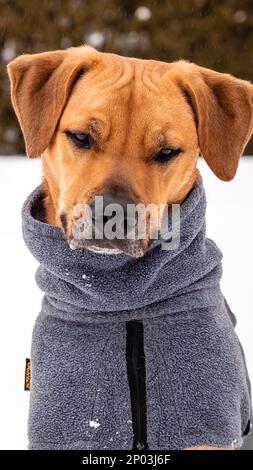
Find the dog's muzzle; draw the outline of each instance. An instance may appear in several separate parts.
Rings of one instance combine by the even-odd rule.
[[[139,210],[135,201],[128,198],[120,197],[108,193],[98,195],[88,204],[79,204],[73,208],[72,237],[70,241],[71,248],[86,248],[98,252],[115,254],[123,252],[129,256],[138,257],[143,256],[145,250],[146,240],[146,223],[145,214]]]

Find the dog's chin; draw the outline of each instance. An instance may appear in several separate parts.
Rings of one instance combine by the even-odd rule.
[[[138,258],[143,257],[146,251],[143,240],[133,240],[135,241],[127,240],[119,240],[114,245],[113,241],[105,240],[95,240],[77,239],[73,238],[68,241],[70,248],[74,250],[78,249],[83,250],[87,250],[98,254],[115,255],[120,255],[124,254],[133,258]]]
[[[88,251],[91,251],[95,253],[101,254],[116,255],[124,253],[120,250],[116,248],[110,248],[100,247],[93,245],[89,246],[87,248]]]

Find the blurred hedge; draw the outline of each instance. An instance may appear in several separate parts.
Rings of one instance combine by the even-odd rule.
[[[239,77],[253,81],[253,0],[163,0],[159,1],[147,0],[140,1],[130,0],[18,0],[0,0],[0,41],[1,63],[0,86],[1,96],[0,119],[0,154],[24,153],[22,137],[10,103],[9,84],[6,72],[6,64],[16,56],[22,53],[33,53],[79,45],[84,42],[89,43],[100,50],[113,52],[128,56],[134,56],[142,58],[150,58],[168,61],[184,58],[210,68],[231,73]],[[252,141],[245,153],[253,153]]]

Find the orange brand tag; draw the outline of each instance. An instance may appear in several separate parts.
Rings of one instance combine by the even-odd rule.
[[[24,390],[26,391],[30,391],[30,386],[31,370],[31,363],[30,359],[26,359],[25,374],[25,379]]]

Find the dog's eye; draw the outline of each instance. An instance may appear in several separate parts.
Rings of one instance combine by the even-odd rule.
[[[155,160],[160,163],[165,163],[169,161],[171,159],[179,154],[182,150],[179,148],[164,148],[166,149],[161,149],[159,153],[156,155]]]
[[[68,136],[76,146],[87,149],[90,149],[92,145],[93,141],[92,137],[89,134],[85,133],[80,133],[68,132],[67,134]]]

